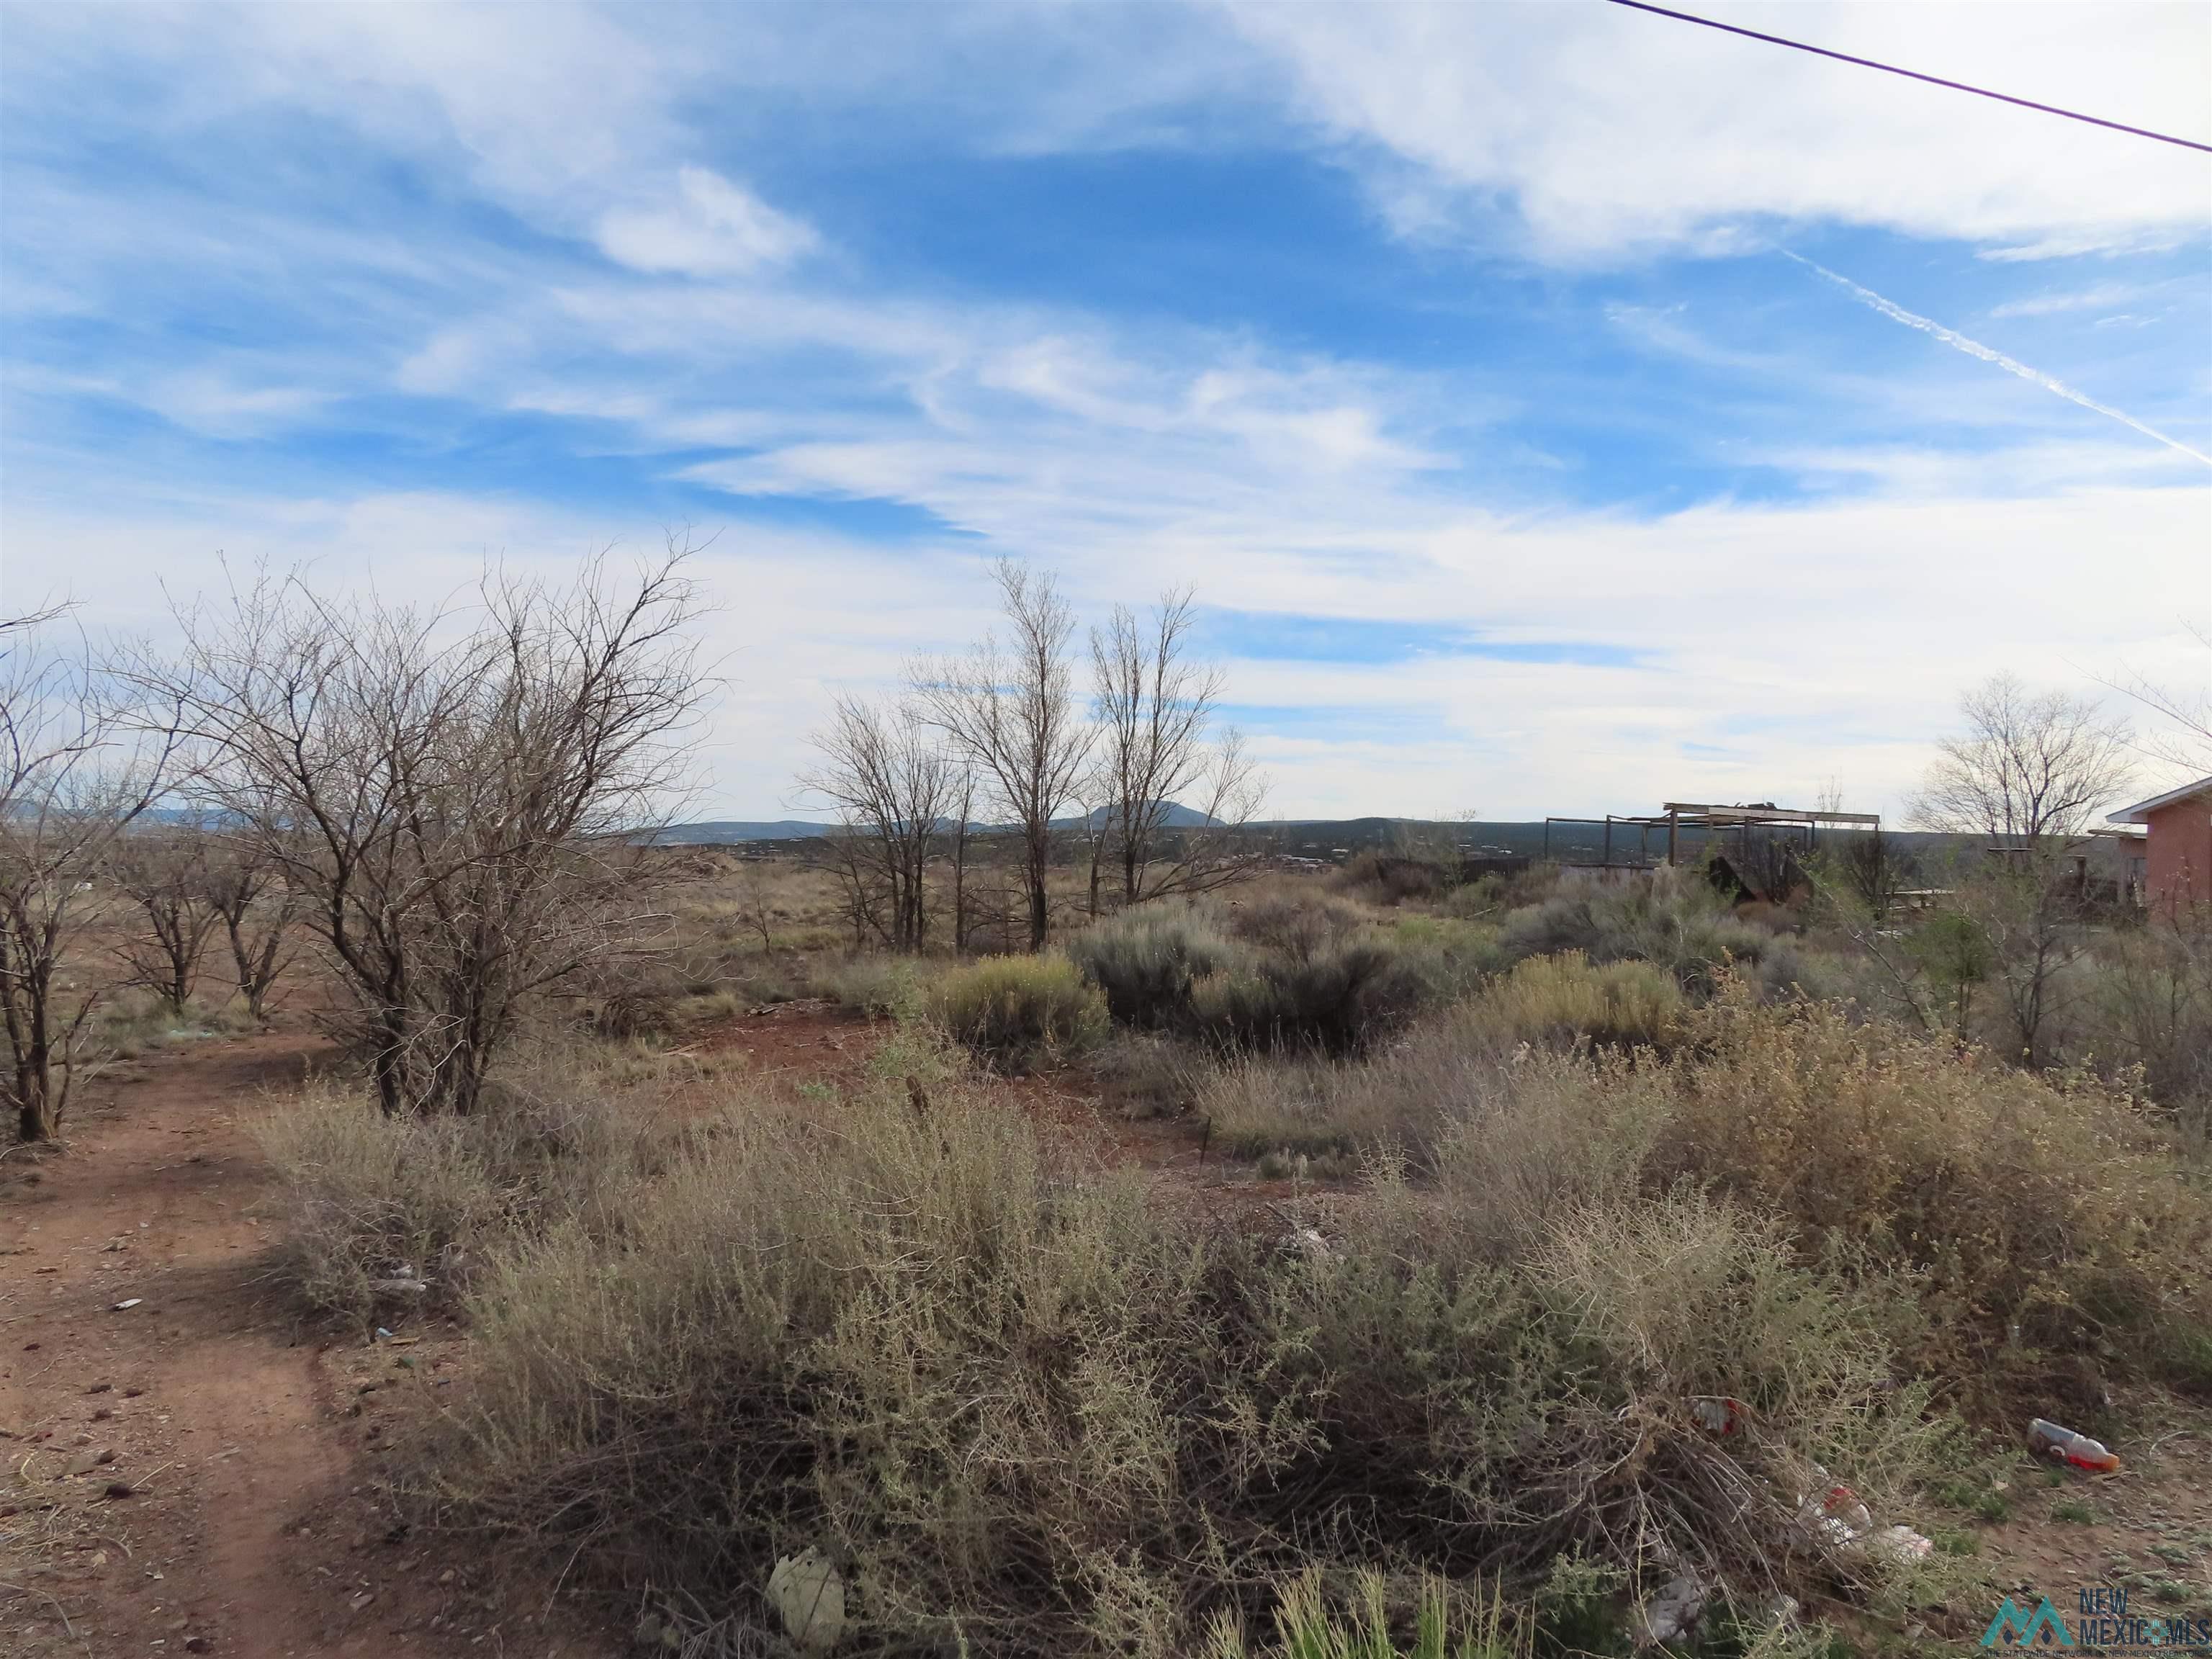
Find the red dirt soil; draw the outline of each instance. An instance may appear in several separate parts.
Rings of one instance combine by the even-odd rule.
[[[67,1152],[0,1161],[0,1651],[12,1656],[215,1654],[255,1659],[308,1655],[615,1654],[621,1643],[577,1630],[565,1607],[546,1623],[545,1595],[416,1547],[379,1495],[374,1467],[383,1418],[360,1379],[420,1381],[446,1360],[319,1341],[274,1279],[275,1220],[267,1168],[242,1123],[267,1091],[296,1085],[317,1045],[298,1033],[276,1033],[161,1052],[138,1074],[88,1087],[70,1124]]]

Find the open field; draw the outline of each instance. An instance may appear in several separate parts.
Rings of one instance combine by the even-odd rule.
[[[813,1546],[842,1574],[856,1652],[1226,1652],[1228,1620],[1261,1640],[1299,1572],[1317,1565],[1322,1608],[1349,1608],[1372,1570],[1390,1618],[1408,1617],[1425,1571],[1462,1599],[1484,1583],[1500,1650],[1972,1652],[2002,1594],[2119,1584],[2142,1612],[2212,1614],[2206,1190],[2201,1139],[2094,1078],[2040,1079],[1859,1016],[1792,1003],[1794,984],[1862,970],[1814,929],[1661,890],[1645,910],[1577,912],[1544,883],[1388,900],[1350,878],[1265,877],[1209,900],[1067,931],[1077,1024],[1024,1038],[1037,963],[1011,963],[986,1027],[962,1024],[970,969],[848,951],[831,890],[810,871],[690,854],[665,878],[668,933],[651,958],[550,1014],[471,1120],[382,1121],[308,1018],[312,973],[265,1030],[218,1018],[176,1027],[125,1006],[65,1148],[7,1159],[0,1419],[11,1447],[0,1611],[21,1651],[300,1653],[623,1652],[642,1627],[700,1654],[780,1650],[766,1569]],[[1820,1480],[1930,1541],[1925,1559],[1893,1559],[1802,1520],[1798,1493]],[[2035,1412],[2100,1434],[2124,1460],[2111,1475],[2051,1469],[2021,1455],[2019,1428]],[[1730,1397],[1757,1426],[1742,1440],[1709,1435],[1689,1405]],[[1709,1607],[1692,1631],[1652,1623],[1683,1582]]]

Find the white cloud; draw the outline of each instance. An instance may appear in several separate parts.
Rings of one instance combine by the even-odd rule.
[[[896,100],[1006,96],[990,140],[1006,149],[1159,135],[1158,111],[1217,82],[1218,55],[1147,77],[1132,40],[1175,24],[1126,13],[1114,50],[1025,82],[998,73],[1010,25],[994,11],[874,40],[845,11],[754,52],[695,51],[699,22],[765,32],[755,13],[295,9],[147,15],[176,142],[240,97],[295,102],[562,237],[562,257],[477,251],[326,223],[163,222],[198,264],[257,259],[256,283],[348,277],[382,331],[311,376],[211,356],[130,392],[201,430],[245,435],[300,414],[302,384],[589,418],[592,445],[637,453],[742,448],[685,475],[729,492],[900,502],[959,532],[885,546],[756,526],[729,531],[701,568],[724,608],[709,626],[732,682],[709,746],[719,812],[778,817],[833,685],[883,684],[910,648],[957,643],[982,622],[981,556],[1009,550],[1054,563],[1088,611],[1188,580],[1222,606],[1464,625],[1509,641],[1570,641],[1646,653],[1650,671],[1443,658],[1393,665],[1237,664],[1235,695],[1285,717],[1263,741],[1283,811],[1568,810],[1648,805],[1668,794],[1804,793],[1834,773],[1863,800],[1896,801],[1960,686],[2000,666],[2051,681],[2153,652],[2212,571],[2207,492],[2150,445],[2053,440],[2035,400],[1998,375],[1944,407],[1977,443],[2017,419],[2024,443],[1970,457],[1777,433],[1765,461],[1873,497],[1784,507],[1720,503],[1653,520],[1575,510],[1480,511],[1464,468],[1557,465],[1514,434],[1466,439],[1508,408],[1496,386],[1272,349],[1242,333],[850,285],[799,262],[821,240],[808,222],[695,158],[706,152],[683,119],[710,64],[720,93],[793,70]],[[1838,219],[1927,233],[2118,246],[2203,217],[2154,149],[1601,7],[1242,12],[1241,97],[1270,84],[1254,61],[1285,64],[1298,98],[1401,208],[1456,233],[1474,200],[1506,203],[1544,253],[1577,261],[1734,236],[1769,216]],[[157,577],[185,592],[212,582],[214,548],[370,574],[394,595],[453,592],[486,552],[556,562],[612,537],[655,548],[660,527],[626,509],[568,510],[459,493],[232,500],[83,455],[56,459],[21,439],[0,520],[12,563],[80,572],[100,620],[158,622]],[[2087,30],[2075,12],[2008,11],[2005,30],[1967,29],[1942,9],[1786,9],[1779,27],[1946,70],[1967,38],[1994,45],[1972,71],[2025,92],[2185,126],[2203,103],[2199,25],[2132,10]],[[1664,307],[1619,306],[1613,324],[1646,348],[1771,384],[1778,406],[1815,380],[1802,355],[1744,351]],[[1818,388],[1881,416],[1928,417],[1925,381],[1823,374]],[[38,225],[54,247],[147,234],[135,211],[85,216],[50,192]],[[1296,730],[1310,708],[1351,710],[1351,729]],[[1060,29],[1108,28],[1080,11],[1048,15]]]
[[[1995,502],[1921,476],[1909,494],[1846,503],[1707,506],[1656,520],[1575,513],[1527,520],[1471,511],[1354,480],[1279,497],[1241,488],[1218,514],[1200,509],[1203,477],[1110,447],[1091,468],[1048,477],[1021,452],[986,471],[967,453],[860,448],[810,459],[810,481],[832,476],[990,527],[984,541],[866,547],[838,535],[731,526],[699,565],[712,604],[708,644],[728,682],[706,749],[714,815],[781,816],[834,689],[889,685],[910,651],[958,644],[986,621],[985,553],[1027,550],[1058,569],[1087,613],[1188,580],[1215,606],[1469,627],[1501,641],[1569,641],[1637,653],[1648,667],[1591,667],[1437,655],[1393,664],[1234,662],[1231,686],[1237,702],[1279,711],[1256,747],[1276,773],[1275,805],[1289,812],[1425,811],[1474,804],[1498,816],[1646,806],[1665,798],[1804,794],[1837,775],[1855,800],[1892,810],[1912,784],[1960,689],[1999,669],[2095,692],[2095,675],[2166,660],[2184,622],[2212,622],[2212,492],[2192,487],[2084,487]],[[79,587],[95,623],[158,627],[161,581],[184,594],[216,585],[215,554],[313,560],[327,580],[374,580],[386,594],[434,597],[462,590],[487,555],[555,567],[609,539],[648,552],[659,545],[659,525],[469,496],[410,495],[294,501],[0,502],[0,532],[20,568],[97,573]],[[1339,713],[1308,732],[1313,710]],[[2127,548],[2124,570],[2101,555]]]
[[[1462,227],[1471,211],[1503,200],[1517,212],[1536,252],[1580,261],[1753,234],[1761,219],[1832,220],[1933,236],[2032,243],[2081,252],[2206,228],[2208,157],[1616,7],[1504,5],[1388,6],[1244,5],[1232,14],[1248,35],[1294,69],[1310,115],[1328,131],[1412,164],[1379,171],[1376,189],[1410,228]],[[2196,4],[1992,6],[1923,3],[1909,6],[1775,3],[1705,7],[1723,20],[2136,125],[2212,140],[2212,12]]]
[[[2084,288],[2060,289],[2007,301],[1992,307],[1987,314],[1993,319],[2049,316],[2084,310],[2112,311],[2136,303],[2157,293],[2157,285],[2136,283],[2105,283]]]
[[[741,275],[788,263],[818,245],[812,228],[770,207],[750,191],[706,168],[688,166],[679,169],[674,201],[652,209],[617,209],[601,217],[596,236],[601,249],[618,262],[641,271],[708,276]]]
[[[289,425],[329,401],[328,394],[310,387],[287,385],[244,386],[220,374],[203,372],[159,375],[146,386],[137,400],[175,424],[204,435],[229,439],[251,438]]]

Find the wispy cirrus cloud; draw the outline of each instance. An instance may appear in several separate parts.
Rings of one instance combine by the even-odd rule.
[[[1870,800],[1901,791],[1958,684],[1997,665],[2044,677],[2164,638],[2212,558],[2197,453],[2205,329],[2185,307],[2093,339],[2082,308],[2030,308],[2054,288],[2197,283],[2206,239],[2159,174],[2091,191],[2080,168],[1943,114],[1738,68],[1594,8],[1251,14],[1212,8],[890,9],[321,9],[13,12],[0,82],[6,557],[11,568],[69,569],[104,619],[157,623],[157,589],[215,580],[214,549],[374,575],[392,594],[450,592],[487,552],[551,563],[606,539],[649,548],[672,522],[722,532],[703,565],[730,685],[711,741],[722,815],[776,816],[832,688],[888,684],[911,648],[956,644],[986,620],[982,560],[1007,552],[1054,567],[1085,613],[1194,584],[1287,811],[1551,809],[1808,787],[1833,773]],[[1900,269],[1960,296],[1954,314],[2016,322],[2021,354],[2184,444],[2142,444],[1979,349],[1934,353],[1769,257],[1781,226],[1808,256],[1895,294]],[[2167,98],[2172,43],[2137,17],[2097,37]],[[2097,31],[2069,11],[1999,66],[2051,74]],[[2095,248],[2084,267],[1983,258],[2002,237]],[[2130,582],[2082,582],[2083,547],[2130,547]]]
[[[769,205],[748,189],[703,167],[689,165],[678,169],[672,199],[654,207],[612,210],[599,220],[595,240],[612,259],[639,271],[705,276],[739,275],[785,264],[816,248],[819,240],[811,226]]]
[[[1784,249],[1785,256],[1808,268],[1883,315],[1926,334],[1967,355],[1986,362],[2072,403],[2118,422],[2208,466],[2212,466],[2212,457],[2118,409],[2091,398],[2055,377],[1915,313],[1817,263]]]

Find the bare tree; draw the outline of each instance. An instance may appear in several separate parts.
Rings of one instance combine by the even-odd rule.
[[[1960,706],[1968,730],[1965,736],[1943,739],[1911,811],[1912,820],[1928,830],[1987,836],[1994,842],[2045,851],[2080,834],[2098,808],[2124,789],[2130,773],[2127,726],[2105,718],[2094,700],[2058,692],[2033,694],[2009,675],[1999,675],[1963,696]]]
[[[2143,738],[2143,748],[2154,760],[2192,775],[2212,772],[2212,630],[2192,624],[2187,628],[2203,653],[2204,687],[2193,690],[2179,683],[2160,682],[2138,674],[2108,683],[2158,716],[2159,726]]]
[[[2104,717],[2094,700],[2059,693],[2032,694],[2013,678],[2001,674],[1961,699],[1968,733],[1942,741],[1911,816],[1923,828],[1988,837],[1990,846],[1960,883],[1959,903],[1994,951],[1996,980],[2021,1062],[2033,1066],[2045,1063],[2044,1031],[2058,995],[2063,971],[2086,947],[2079,893],[2063,878],[2063,859],[2098,810],[2125,789],[2130,773],[2127,728]]]
[[[947,793],[950,817],[945,838],[951,872],[953,947],[956,954],[964,954],[969,948],[972,920],[969,875],[973,840],[975,777],[971,767],[956,759],[954,781]]]
[[[956,803],[957,766],[915,699],[902,699],[884,708],[841,695],[829,726],[812,738],[823,763],[801,777],[801,787],[835,809],[841,830],[831,848],[830,870],[842,881],[864,884],[870,891],[848,893],[848,909],[896,951],[919,951],[925,947],[931,921],[925,874],[940,840],[945,815]]]
[[[130,982],[153,991],[174,1012],[181,1014],[193,991],[208,942],[220,919],[207,895],[211,836],[196,824],[141,825],[115,842],[106,868],[116,890],[138,908],[144,930],[127,933],[117,946]]]
[[[51,651],[42,642],[58,611],[0,623],[0,1017],[5,1019],[10,1064],[0,1088],[23,1141],[49,1140],[58,1134],[83,1054],[88,1021],[106,987],[88,975],[83,936],[96,911],[100,872],[118,840],[159,799],[168,781],[177,741],[174,722],[148,721],[118,698],[81,638],[70,650]]]
[[[993,804],[1005,813],[1021,836],[1030,947],[1042,949],[1049,927],[1048,873],[1056,818],[1077,799],[1092,738],[1078,706],[1068,651],[1076,624],[1051,578],[1004,559],[994,568],[1009,635],[1003,642],[994,632],[964,658],[919,665],[911,677],[924,708],[988,787]]]
[[[699,704],[702,682],[685,630],[695,607],[673,539],[667,556],[624,582],[598,556],[566,589],[487,573],[471,611],[429,611],[318,597],[300,577],[261,576],[218,614],[185,614],[182,660],[144,665],[143,678],[179,697],[210,757],[199,795],[271,864],[334,963],[351,1003],[343,1029],[366,1049],[385,1112],[472,1110],[489,1069],[530,1001],[572,978],[623,938],[646,872],[642,842],[685,779],[682,737]]]
[[[1256,814],[1266,789],[1234,729],[1215,730],[1224,679],[1218,668],[1194,661],[1188,650],[1194,618],[1193,594],[1186,589],[1166,592],[1146,620],[1127,607],[1116,607],[1105,629],[1091,635],[1105,828],[1118,856],[1124,905],[1174,892],[1198,890],[1236,878],[1249,860],[1236,856],[1242,830]],[[1180,804],[1194,816],[1182,825],[1170,826],[1171,810]]]
[[[774,945],[774,915],[769,886],[763,873],[764,859],[742,857],[736,875],[738,915],[759,937],[763,955],[772,952]]]
[[[878,848],[857,829],[842,823],[809,842],[805,856],[809,864],[830,875],[841,896],[846,921],[852,931],[852,945],[855,951],[887,938],[890,931],[886,907],[889,897],[878,862]]]
[[[299,908],[296,896],[283,884],[274,859],[244,836],[222,836],[210,848],[203,876],[205,899],[224,927],[240,993],[253,1019],[266,1018],[269,996],[290,960],[285,948]]]

